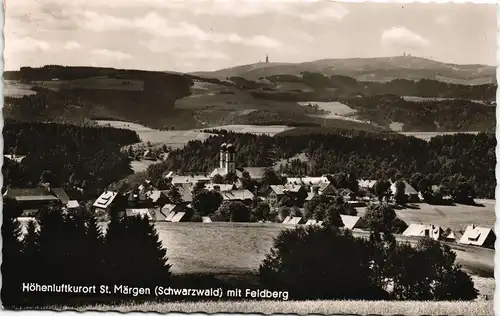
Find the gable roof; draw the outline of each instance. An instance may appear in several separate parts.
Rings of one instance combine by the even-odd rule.
[[[154,221],[167,221],[167,216],[168,218],[169,213],[164,212],[163,210],[159,208],[154,208],[156,209],[150,209],[150,213],[152,216]]]
[[[313,186],[317,186],[325,182],[329,182],[328,178],[323,176],[321,177],[295,177],[287,178],[287,183],[290,184],[300,185]]]
[[[376,180],[367,180],[362,179],[358,180],[358,185],[360,188],[371,189],[372,189],[375,184],[378,181]]]
[[[284,191],[286,191],[296,193],[300,191],[303,187],[302,185],[299,185],[287,183],[284,186]]]
[[[202,222],[205,223],[212,223],[212,221],[210,217],[206,216],[202,217]]]
[[[66,206],[68,208],[78,208],[80,206],[77,200],[72,200],[68,201],[68,202]]]
[[[283,185],[271,185],[269,186],[272,191],[277,195],[284,195],[285,186]]]
[[[225,176],[227,173],[227,172],[226,168],[215,168],[210,174],[210,178],[212,178],[216,176],[217,175]]]
[[[146,217],[147,218],[150,220],[154,219],[150,213],[150,210],[146,208],[141,208],[143,209],[126,209],[126,215],[131,217],[135,216],[139,216],[142,218]]]
[[[408,226],[408,227],[402,234],[403,236],[424,237],[430,237],[436,240],[440,239],[441,238],[444,231],[440,226],[429,224],[419,224],[413,223]]]
[[[405,187],[405,194],[408,195],[417,195],[418,193],[407,181],[403,180],[402,182],[404,183]],[[392,192],[393,195],[395,195],[397,191],[396,186],[397,181],[392,183],[390,188]]]
[[[205,185],[205,189],[210,190],[208,191],[216,190],[218,186],[218,190],[221,192],[224,192],[233,190],[235,187],[235,185],[233,184],[216,184],[210,183]]]
[[[237,168],[236,170],[236,174],[238,177],[242,177],[245,171],[249,173],[251,179],[255,179],[258,180],[263,178],[265,173],[266,168],[264,167],[244,167],[242,168]]]
[[[172,217],[171,221],[174,222],[180,222],[183,218],[185,214],[185,212],[178,212]]]
[[[308,201],[312,200],[316,194],[317,193],[312,192],[308,192],[308,194],[305,200]]]
[[[323,221],[319,221],[314,219],[310,219],[304,224],[307,225],[317,225],[319,226],[323,224]]]
[[[288,222],[293,218],[291,216],[287,216],[283,221],[282,224],[288,224]]]
[[[303,218],[301,217],[292,217],[287,223],[287,224],[291,224],[296,225],[303,223]]]
[[[59,198],[64,205],[67,205],[70,200],[69,196],[67,194],[64,190],[65,189],[59,188],[52,188],[51,190],[55,196],[56,195]]]
[[[118,194],[117,192],[109,191],[104,191],[106,192],[102,193],[94,203],[93,206],[99,208],[104,208],[102,209],[109,207]]]
[[[222,192],[223,200],[227,200],[231,201],[240,200],[238,201],[244,200],[253,199],[255,195],[248,190],[230,190],[232,191]]]
[[[344,215],[340,215],[343,223],[344,223],[344,228],[350,229],[351,230],[355,228],[364,228],[365,226],[363,221],[360,216]]]
[[[480,246],[484,245],[487,238],[491,233],[496,238],[494,231],[490,228],[480,227],[473,225],[469,225],[466,229],[459,241],[460,244],[469,245]]]
[[[170,221],[170,223],[175,216],[177,214],[174,212],[170,212],[166,217],[165,221],[166,219],[166,221]]]
[[[172,204],[166,204],[161,208],[162,212],[165,212],[163,213],[167,214],[171,212],[174,211],[177,206],[178,205]]]

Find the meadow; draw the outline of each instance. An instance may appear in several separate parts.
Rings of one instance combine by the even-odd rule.
[[[398,132],[406,136],[411,136],[422,139],[428,141],[432,138],[437,136],[448,135],[452,135],[460,133],[473,134],[477,134],[480,132],[476,131],[469,131],[465,132]]]
[[[127,303],[116,305],[91,305],[77,308],[56,306],[46,308],[52,310],[64,310],[87,311],[91,310],[102,311],[135,312],[147,312],[170,313],[174,312],[191,313],[206,313],[210,314],[222,312],[244,314],[248,313],[255,314],[280,314],[307,315],[311,314],[320,315],[344,314],[357,315],[455,315],[494,315],[493,301],[451,302],[438,302],[390,301],[367,301],[319,300],[317,301],[248,301],[230,302],[218,301],[196,302],[175,302],[163,303],[157,302],[135,303]]]
[[[32,85],[20,83],[10,80],[4,80],[3,93],[4,97],[11,97],[20,98],[24,96],[32,95],[36,94],[36,92],[32,90],[31,91]]]
[[[341,118],[355,120],[352,116],[357,113],[357,111],[339,102],[324,102],[308,101],[306,102],[298,102],[299,105],[304,106],[309,106],[309,104],[318,106],[318,108],[324,111],[328,112],[328,114],[318,115],[325,118]],[[360,122],[362,121],[356,120]]]

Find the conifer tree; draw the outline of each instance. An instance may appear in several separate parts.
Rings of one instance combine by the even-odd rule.
[[[21,281],[22,274],[19,273],[19,268],[22,261],[21,251],[22,249],[21,237],[22,233],[21,225],[17,219],[20,212],[15,202],[11,200],[5,200],[3,204],[3,222],[1,230],[2,232],[2,265],[1,263],[2,280],[1,299],[4,306],[11,307],[20,304],[22,296],[21,289]]]

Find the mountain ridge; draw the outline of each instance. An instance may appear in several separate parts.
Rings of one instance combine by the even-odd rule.
[[[237,66],[211,71],[199,71],[187,73],[198,76],[219,78],[236,77],[242,77],[248,79],[255,79],[272,75],[299,75],[303,72],[312,72],[321,73],[329,76],[334,75],[350,76],[360,81],[384,82],[399,79],[417,80],[426,79],[441,81],[451,83],[472,85],[492,83],[496,84],[496,66],[473,64],[457,64],[441,62],[426,58],[410,56],[396,56],[392,57],[325,59],[294,63],[288,62],[273,62],[267,63],[263,62]]]

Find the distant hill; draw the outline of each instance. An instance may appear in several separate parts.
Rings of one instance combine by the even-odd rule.
[[[411,80],[411,75],[419,71],[428,73],[440,67],[464,76],[468,73],[488,73],[487,66],[460,66],[453,70],[441,63],[415,57],[398,57],[394,59],[370,59],[328,60],[297,64],[279,64],[273,63],[242,66],[208,74],[198,73],[194,74],[88,67],[70,67],[51,65],[39,68],[23,67],[18,71],[4,72],[4,117],[32,121],[60,121],[77,123],[100,119],[134,122],[156,129],[198,129],[230,124],[277,125],[357,129],[371,131],[396,129],[408,132],[461,131],[491,131],[495,127],[496,84],[457,84],[431,79]],[[383,82],[357,79],[332,70],[334,63],[345,69],[350,65],[359,72],[383,74],[401,74],[401,78]],[[334,75],[327,75],[320,69],[328,69]],[[314,72],[300,70],[315,68]]]
[[[300,63],[259,63],[234,67],[210,72],[195,72],[193,75],[222,78],[238,76],[254,80],[260,77],[265,77],[278,74],[289,75],[298,75],[305,71],[325,74],[326,76],[337,75],[349,76],[361,81],[371,81],[382,82],[397,79],[417,80],[428,79],[459,84],[471,84],[476,85],[481,84],[496,83],[496,67],[484,65],[466,65],[450,64],[412,56],[399,56],[397,57],[367,58],[333,59],[326,59]]]

